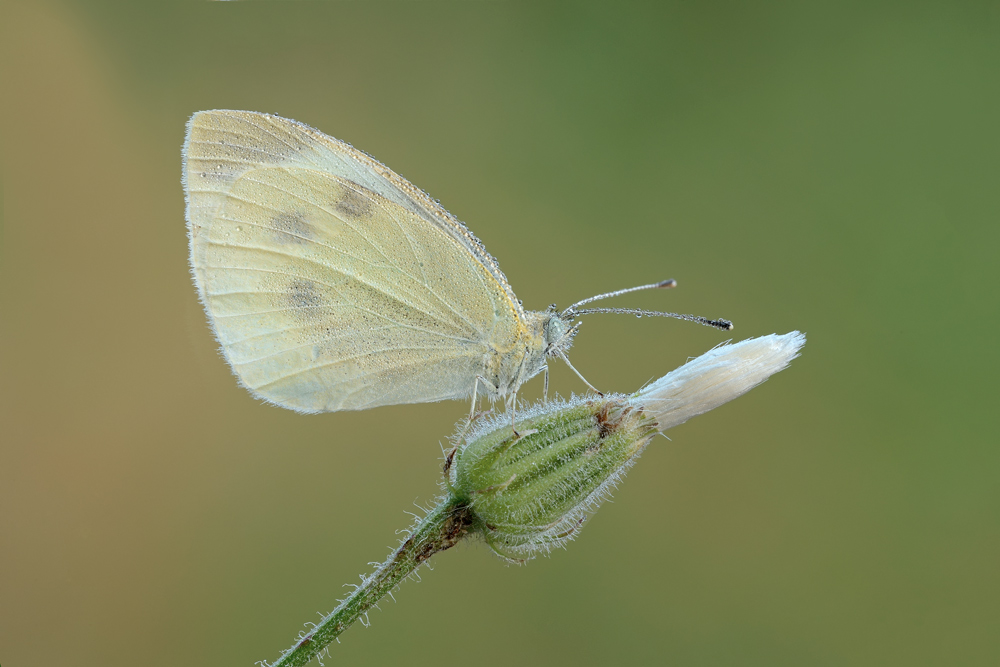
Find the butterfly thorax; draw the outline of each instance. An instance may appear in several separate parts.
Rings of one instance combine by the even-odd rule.
[[[533,311],[524,312],[523,327],[519,331],[512,347],[506,351],[496,350],[486,361],[486,373],[484,377],[498,389],[493,398],[505,397],[516,394],[521,385],[547,368],[547,357],[564,353],[571,346],[574,333],[571,328],[571,321],[564,320],[558,313],[550,310],[545,312]]]

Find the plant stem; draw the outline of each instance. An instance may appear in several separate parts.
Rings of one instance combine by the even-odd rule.
[[[409,536],[391,556],[370,575],[364,578],[360,586],[356,589],[316,626],[304,634],[269,667],[295,667],[304,665],[326,648],[338,636],[435,553],[449,548],[466,536],[471,525],[471,515],[466,506],[450,494],[445,498],[418,523]]]

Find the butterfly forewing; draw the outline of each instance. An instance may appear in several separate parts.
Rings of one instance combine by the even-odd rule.
[[[304,411],[356,409],[399,403],[430,401],[468,396],[490,350],[508,351],[522,325],[517,304],[494,264],[471,250],[461,227],[430,213],[366,162],[338,152],[340,141],[327,146],[296,122],[244,112],[204,112],[193,117],[185,154],[192,264],[200,292],[228,360],[241,380],[259,396],[284,406]]]

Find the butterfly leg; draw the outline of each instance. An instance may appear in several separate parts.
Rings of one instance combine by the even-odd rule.
[[[515,440],[520,439],[521,435],[516,428],[516,392],[512,392],[506,403],[506,407],[511,415],[511,425]]]
[[[546,363],[543,372],[543,402],[547,402],[547,398],[549,383],[549,371]]]
[[[485,388],[490,388],[495,394],[499,391],[497,387],[480,375],[477,375],[474,385],[474,388],[472,396],[472,401],[469,418],[470,422],[474,419],[477,413],[477,395],[479,382],[482,382]]]
[[[601,396],[605,395],[588,382],[582,375],[569,361],[566,355],[561,350],[557,353],[562,359],[570,368],[584,383],[588,388],[596,393]]]
[[[479,376],[478,375],[474,383],[469,419],[470,425],[473,419],[473,418],[476,413],[477,403],[477,396],[479,380]]]
[[[516,427],[516,391],[507,399],[506,406],[511,415],[511,425],[514,436],[514,441],[516,441],[523,437],[529,436],[538,432],[536,429],[530,429],[518,431]]]

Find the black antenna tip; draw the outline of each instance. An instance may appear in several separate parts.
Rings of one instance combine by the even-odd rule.
[[[724,319],[720,319],[716,320],[708,320],[707,323],[721,330],[727,330],[725,331],[733,330],[734,326],[732,322]]]
[[[660,282],[655,285],[656,288],[672,288],[677,286],[677,281],[674,279],[665,280]]]

